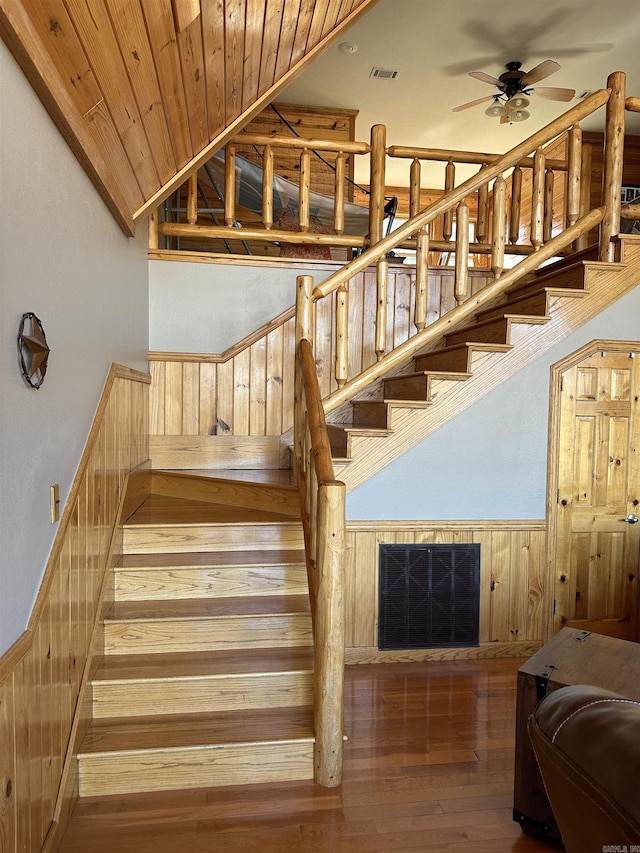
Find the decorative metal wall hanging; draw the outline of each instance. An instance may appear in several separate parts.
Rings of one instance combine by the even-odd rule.
[[[32,312],[26,312],[21,319],[18,334],[18,348],[20,367],[23,378],[30,387],[37,389],[42,385],[46,372],[50,350],[47,343],[43,326],[39,318]]]

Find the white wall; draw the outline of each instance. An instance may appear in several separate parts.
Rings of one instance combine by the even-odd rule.
[[[594,339],[640,340],[640,288],[636,288],[577,332],[545,353],[538,359],[348,495],[346,516],[350,519],[458,519],[471,520],[494,519],[541,519],[545,516],[550,366]]]
[[[243,265],[151,261],[149,274],[150,350],[162,352],[221,353],[292,306],[296,297],[296,276],[306,274],[313,275],[315,285],[324,280],[334,270],[319,266],[311,270]]]
[[[20,636],[26,626],[57,528],[49,520],[49,488],[58,482],[64,505],[111,362],[116,362],[147,371],[148,327],[148,272],[144,227],[136,239],[128,239],[121,232],[4,45],[0,41],[0,194],[3,206],[0,251],[0,655]],[[34,311],[43,322],[51,352],[45,383],[37,392],[26,386],[19,372],[16,339],[21,314]]]

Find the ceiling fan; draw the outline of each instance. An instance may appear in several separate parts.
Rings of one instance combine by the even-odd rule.
[[[538,87],[533,85],[558,71],[561,66],[553,60],[545,60],[527,72],[521,70],[522,63],[515,61],[506,63],[506,70],[497,78],[481,71],[468,72],[470,76],[496,86],[499,90],[497,94],[489,95],[452,108],[456,112],[484,103],[494,101],[484,113],[489,116],[500,117],[501,123],[521,122],[529,118],[530,114],[526,109],[530,102],[529,96],[533,94],[551,100],[567,102],[574,98],[576,93],[574,89],[555,87]]]

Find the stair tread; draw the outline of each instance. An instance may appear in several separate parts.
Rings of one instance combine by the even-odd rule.
[[[163,468],[152,470],[164,473],[170,473],[224,481],[234,481],[242,483],[254,483],[287,487],[295,487],[294,480],[294,472],[290,469],[171,469]]]
[[[121,718],[104,718],[91,723],[79,751],[79,757],[113,753],[192,748],[200,746],[218,746],[234,744],[284,741],[293,740],[313,740],[313,708],[306,706],[272,708],[261,710],[245,709],[240,716],[234,711],[230,711]]]
[[[437,379],[449,380],[456,381],[469,379],[473,374],[466,372],[461,372],[434,370],[417,371],[409,372],[397,375],[384,380],[385,384],[398,380],[403,380],[409,378],[430,376]],[[398,401],[389,400],[395,404]]]
[[[265,567],[283,565],[297,565],[305,562],[305,555],[303,550],[264,549],[253,551],[230,551],[141,554],[123,555],[115,570],[173,568],[177,569],[231,567]]]
[[[166,653],[139,655],[108,655],[103,658],[93,677],[93,683],[116,681],[210,677],[233,675],[313,670],[313,649],[309,647],[292,647],[290,648],[234,649],[221,651]]]
[[[195,501],[159,495],[149,495],[135,513],[126,520],[125,528],[183,524],[222,524],[226,525],[237,524],[300,524],[289,515],[261,510],[250,509],[206,502]]]
[[[424,353],[416,356],[416,360],[426,358],[435,355],[439,356],[443,354],[450,354],[455,351],[467,349],[471,348],[480,352],[507,352],[513,349],[513,345],[489,342],[482,342],[464,341]]]
[[[105,623],[150,621],[172,619],[182,619],[222,618],[238,616],[264,616],[294,613],[308,613],[310,609],[308,595],[301,594],[231,597],[209,599],[177,599],[146,601],[115,601],[105,618]]]

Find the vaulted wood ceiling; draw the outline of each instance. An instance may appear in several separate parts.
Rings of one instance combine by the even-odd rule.
[[[0,0],[0,34],[22,67],[35,90],[123,229],[133,234],[134,223],[156,206],[195,166],[209,156],[254,115],[377,0]]]

